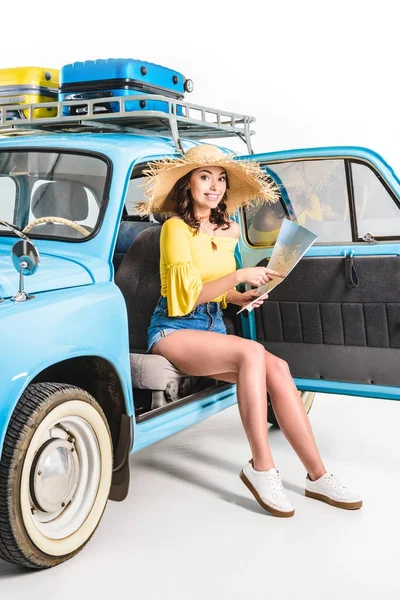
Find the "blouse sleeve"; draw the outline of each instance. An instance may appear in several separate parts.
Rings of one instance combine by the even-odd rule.
[[[167,292],[168,312],[169,316],[180,316],[188,314],[194,307],[202,288],[203,284],[198,270],[193,263],[190,240],[191,233],[185,223],[178,219],[172,218],[165,222],[162,228],[160,240],[160,250],[166,264],[167,282]]]
[[[222,309],[226,309],[228,304],[227,298],[226,297],[230,290],[231,291],[237,291],[236,286],[232,288],[231,289],[224,293],[221,299],[221,307]]]

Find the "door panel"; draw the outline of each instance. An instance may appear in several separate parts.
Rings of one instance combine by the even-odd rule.
[[[250,157],[261,164],[280,190],[281,198],[279,205],[255,204],[241,211],[244,238],[240,245],[243,266],[267,265],[283,219],[296,221],[319,236],[310,250],[284,281],[273,290],[265,303],[247,316],[247,331],[270,351],[288,361],[292,373],[296,378],[348,383],[340,388],[343,393],[355,391],[354,384],[400,387],[400,231],[400,183],[388,165],[375,153],[359,148],[330,148],[284,152]],[[367,233],[372,234],[372,244],[362,237]]]
[[[348,279],[348,259],[340,257],[314,258],[304,258],[284,282],[272,291],[267,302],[255,312],[257,338],[267,349],[288,361],[294,376],[299,377],[370,383],[374,382],[381,385],[400,385],[400,377],[397,366],[400,359],[400,300],[398,288],[393,282],[400,282],[400,258],[396,256],[358,256],[352,258],[353,280]],[[267,259],[258,264],[267,265]],[[354,286],[355,274],[358,285]]]

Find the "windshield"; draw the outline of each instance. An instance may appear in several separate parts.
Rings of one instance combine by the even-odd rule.
[[[70,152],[48,151],[9,151],[0,151],[0,219],[13,224],[32,237],[58,238],[78,241],[88,237],[97,226],[103,201],[107,174],[107,162],[103,158]],[[11,231],[0,225],[0,235],[9,235]]]

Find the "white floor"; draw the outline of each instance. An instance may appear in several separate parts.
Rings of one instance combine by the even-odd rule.
[[[0,599],[61,600],[136,598],[140,600],[256,600],[260,599],[349,600],[353,598],[395,600],[400,598],[399,546],[400,542],[400,402],[318,394],[310,415],[315,434],[326,466],[363,497],[365,506],[359,511],[343,511],[303,496],[304,469],[279,430],[270,429],[270,441],[277,466],[296,509],[292,519],[277,519],[263,512],[237,476],[249,455],[248,446],[241,427],[236,406],[192,428],[131,457],[132,482],[128,499],[122,503],[110,503],[94,538],[78,556],[56,568],[38,572],[24,571],[0,561]]]

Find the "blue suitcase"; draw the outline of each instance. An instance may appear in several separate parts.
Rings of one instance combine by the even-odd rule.
[[[77,62],[63,66],[60,72],[59,100],[81,100],[107,98],[106,102],[95,105],[94,112],[116,112],[123,108],[116,102],[112,102],[112,98],[118,96],[137,96],[147,94],[160,94],[178,100],[183,99],[185,91],[192,91],[193,87],[192,81],[186,78],[180,73],[156,64],[134,59],[99,59],[82,62]],[[148,100],[125,101],[125,111],[150,110],[168,112],[168,103]],[[66,108],[66,114],[77,114],[86,112],[86,107],[77,105]]]

